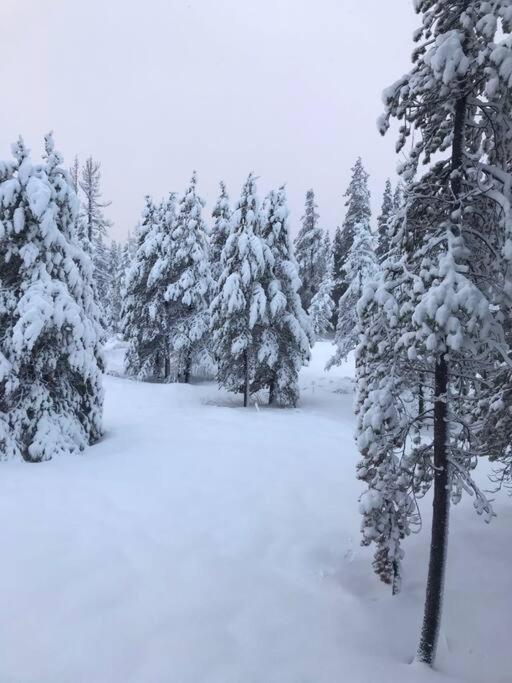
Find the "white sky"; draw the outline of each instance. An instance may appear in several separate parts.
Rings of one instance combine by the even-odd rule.
[[[237,197],[246,175],[253,170],[259,177],[260,195],[286,181],[292,213],[292,232],[296,232],[307,188],[314,187],[323,226],[333,231],[343,218],[345,190],[355,158],[360,154],[370,174],[374,208],[379,207],[385,178],[395,173],[394,135],[381,139],[374,124],[381,111],[381,91],[409,69],[413,30],[418,24],[410,0],[0,0],[2,6],[0,26],[2,102],[0,109],[0,159],[10,156],[10,145],[21,133],[36,156],[41,151],[44,132],[54,130],[57,147],[70,165],[75,154],[82,158],[91,155],[102,162],[104,195],[113,202],[107,213],[115,222],[113,236],[122,237],[136,224],[146,192],[158,198],[172,190],[183,192],[194,168],[198,173],[200,191],[207,200],[209,211],[216,198],[219,179],[225,179],[232,200]]]

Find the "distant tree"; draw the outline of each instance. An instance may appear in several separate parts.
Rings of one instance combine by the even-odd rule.
[[[343,294],[345,277],[344,266],[347,254],[345,251],[350,246],[345,239],[346,235],[341,227],[337,225],[334,237],[332,249],[333,253],[333,262],[332,271],[333,285],[331,295],[334,305],[334,309],[332,319],[332,327],[335,329],[337,322],[339,300]]]
[[[221,270],[221,253],[230,231],[230,223],[231,213],[229,199],[224,182],[220,181],[220,194],[212,213],[214,219],[214,223],[210,237],[210,263],[213,280],[217,283]]]
[[[103,209],[108,207],[112,203],[102,201],[101,180],[101,164],[89,156],[85,162],[81,170],[79,185],[82,192],[82,218],[81,223],[85,232],[83,238],[86,243],[90,244],[89,250],[92,255],[94,266],[94,279],[99,301],[104,311],[108,306],[109,277],[108,262],[108,248],[106,244],[107,231],[111,224],[104,214]]]
[[[296,405],[299,398],[298,378],[300,369],[309,359],[313,336],[309,319],[302,306],[299,290],[301,284],[289,236],[288,211],[285,188],[281,187],[278,191],[271,191],[264,202],[261,218],[261,235],[268,247],[272,256],[272,266],[268,270],[264,283],[268,305],[268,316],[261,326],[261,340],[259,344],[258,362],[264,361],[263,366],[256,375],[256,389],[260,388],[258,382],[269,387],[269,403],[283,406]]]
[[[321,257],[319,261],[319,272],[321,273],[320,282],[320,288],[327,277],[332,278],[333,254],[333,248],[330,235],[328,230],[324,230],[323,234],[321,252]]]
[[[78,203],[68,174],[62,167],[62,157],[54,148],[52,135],[45,137],[45,154],[43,163],[33,164],[21,138],[13,148],[15,161],[0,163],[0,313],[0,453],[8,457],[19,457],[31,462],[47,460],[56,455],[78,452],[101,437],[103,395],[101,377],[100,334],[97,309],[93,296],[91,263],[77,241],[76,226]]]
[[[80,168],[78,156],[75,156],[74,160],[69,172],[70,174],[70,183],[72,186],[76,195],[78,196],[80,188],[79,185]]]
[[[161,213],[150,197],[146,196],[141,220],[137,232],[137,248],[126,275],[126,280],[122,313],[122,330],[124,338],[128,343],[126,360],[128,373],[143,379],[160,380],[169,379],[170,367],[169,333],[167,311],[164,302],[164,287],[159,280],[165,259],[162,255],[162,243],[166,234],[166,226],[162,224]]]
[[[378,241],[376,252],[377,257],[381,262],[385,258],[389,250],[388,223],[395,207],[394,205],[391,181],[387,178],[385,185],[381,210],[381,212],[377,219],[378,233],[377,237]]]
[[[353,237],[350,249],[344,266],[345,270],[347,287],[338,304],[338,319],[335,337],[336,352],[327,367],[340,364],[350,351],[356,348],[359,336],[357,312],[357,305],[369,280],[374,276],[377,270],[377,259],[374,248],[374,237],[371,232],[369,220],[370,212],[363,210],[362,206],[365,201],[369,203],[369,192],[365,197],[361,191],[358,196],[359,197],[361,222],[353,224],[351,229]]]
[[[108,329],[111,334],[119,334],[121,331],[121,316],[125,267],[123,252],[123,248],[120,243],[112,240],[108,253],[108,270],[109,280],[108,284],[107,315],[107,325]]]
[[[311,188],[306,195],[305,210],[301,227],[294,243],[296,260],[299,268],[299,275],[301,282],[300,294],[303,308],[308,311],[312,299],[318,290],[325,271],[324,248],[324,234],[318,223],[319,215],[316,210],[317,206],[315,202],[314,192]]]
[[[208,304],[213,285],[210,269],[207,233],[202,214],[204,202],[196,192],[197,180],[194,172],[189,186],[179,204],[179,210],[172,232],[174,251],[172,255],[172,278],[165,291],[165,300],[168,304],[169,328],[169,337],[176,367],[178,381],[188,383],[193,363],[202,366],[207,365],[209,357],[207,334],[209,330],[209,317]]]
[[[403,207],[404,201],[404,188],[403,184],[400,179],[393,194],[393,212],[397,213],[396,212]]]
[[[313,330],[316,338],[319,339],[333,330],[332,321],[335,305],[332,296],[333,287],[332,264],[326,273],[318,291],[313,298],[308,312]]]
[[[268,319],[268,303],[263,284],[274,261],[269,248],[261,236],[258,223],[259,206],[254,175],[250,174],[242,189],[241,196],[237,203],[231,219],[230,233],[222,251],[221,261],[222,269],[210,309],[214,352],[218,367],[217,378],[220,385],[230,391],[244,394],[244,406],[248,406],[251,386],[259,370],[259,352],[258,343],[261,338],[257,333],[260,325],[265,325]]]
[[[334,278],[333,299],[336,307],[333,322],[336,327],[338,322],[339,302],[349,285],[346,264],[354,237],[354,225],[359,224],[369,224],[371,216],[371,211],[369,199],[370,195],[368,187],[368,175],[363,166],[360,156],[352,169],[352,177],[345,194],[347,211],[341,229],[337,227],[334,244]]]

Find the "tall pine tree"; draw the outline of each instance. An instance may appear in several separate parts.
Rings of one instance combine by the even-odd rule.
[[[313,335],[308,317],[302,306],[299,290],[301,283],[289,236],[288,211],[285,188],[281,187],[278,191],[271,191],[265,201],[261,218],[261,235],[270,249],[273,265],[269,269],[265,287],[269,309],[266,325],[262,326],[262,339],[259,352],[259,360],[264,362],[263,376],[269,389],[269,403],[283,406],[296,405],[299,398],[298,378],[300,369],[309,359]]]
[[[210,260],[211,272],[214,282],[217,282],[221,271],[221,253],[230,231],[230,221],[231,213],[229,199],[224,182],[220,181],[220,194],[212,212],[212,216],[214,221],[210,236]]]
[[[294,243],[295,255],[299,270],[299,275],[301,282],[300,295],[304,310],[308,310],[312,299],[320,287],[325,271],[324,246],[324,234],[318,223],[319,216],[315,199],[314,192],[311,188],[306,194],[305,211],[302,219],[302,224]]]
[[[220,385],[233,392],[244,394],[244,406],[248,406],[252,383],[260,374],[260,347],[261,337],[258,333],[259,328],[267,324],[269,307],[263,285],[273,264],[273,259],[270,249],[260,235],[259,216],[259,206],[254,175],[250,174],[243,188],[231,219],[230,233],[222,251],[221,261],[222,270],[210,308],[214,355],[217,362],[217,378]]]
[[[354,237],[354,225],[370,223],[371,211],[369,200],[368,175],[363,166],[362,159],[359,157],[353,166],[351,180],[345,193],[347,210],[342,226],[336,230],[334,246],[334,278],[333,299],[336,307],[333,321],[336,327],[338,319],[339,302],[349,285],[349,279],[346,266]]]
[[[172,277],[164,295],[168,303],[169,335],[178,381],[188,383],[193,365],[203,367],[208,365],[209,357],[207,338],[209,327],[209,317],[208,304],[213,285],[210,269],[206,228],[202,215],[203,201],[196,192],[197,180],[194,172],[189,186],[179,204],[179,211],[172,232],[172,240],[174,247],[171,265]]]
[[[338,315],[335,339],[336,351],[333,357],[328,363],[328,367],[340,364],[350,351],[355,350],[358,340],[357,311],[357,304],[363,293],[365,287],[377,270],[377,260],[374,248],[374,237],[371,232],[369,220],[370,213],[369,206],[369,196],[365,183],[358,193],[361,221],[354,224],[351,229],[353,237],[347,258],[344,267],[347,287],[338,304]],[[366,202],[368,210],[362,208]]]
[[[102,200],[101,179],[101,164],[90,157],[85,160],[78,182],[82,195],[82,213],[80,222],[81,228],[85,233],[82,238],[86,248],[92,255],[94,267],[94,279],[99,302],[104,311],[105,325],[108,312],[110,275],[109,270],[109,256],[106,241],[108,229],[112,222],[105,217],[104,211],[111,203]],[[76,162],[72,173],[76,172]]]
[[[121,332],[121,314],[122,308],[124,273],[125,267],[123,261],[123,246],[114,240],[108,249],[108,293],[106,314],[107,322],[107,329],[111,334],[116,335]]]
[[[55,455],[78,452],[101,437],[102,395],[99,316],[93,295],[91,262],[79,245],[76,234],[78,203],[69,175],[62,167],[62,157],[55,151],[52,136],[45,137],[45,156],[42,164],[33,164],[21,138],[13,148],[15,162],[0,163],[0,450],[5,454],[33,462],[49,459]]]
[[[385,134],[392,116],[402,121],[397,148],[400,152],[415,130],[410,153],[400,172],[407,185],[403,220],[395,222],[390,245],[397,252],[387,261],[380,277],[367,289],[359,305],[361,338],[357,362],[358,443],[363,456],[357,472],[369,488],[362,501],[364,541],[377,544],[376,561],[388,579],[401,555],[400,541],[417,512],[410,502],[433,485],[433,509],[430,556],[424,616],[417,658],[432,665],[438,639],[445,572],[450,502],[458,502],[464,490],[472,491],[477,512],[492,516],[490,504],[471,477],[479,456],[502,452],[508,439],[507,430],[496,430],[494,440],[487,439],[493,424],[507,422],[510,403],[500,400],[499,380],[510,352],[503,323],[510,314],[512,248],[509,165],[511,156],[509,126],[512,101],[509,84],[511,0],[490,3],[479,0],[418,0],[415,5],[423,24],[414,36],[418,44],[413,56],[413,69],[385,92],[386,111],[379,126]],[[412,437],[418,422],[427,426],[420,440]],[[422,400],[403,401],[422,385]],[[420,161],[431,167],[415,180]]]
[[[169,231],[162,219],[162,213],[150,197],[146,196],[140,224],[137,231],[137,248],[126,274],[126,281],[122,314],[122,325],[123,335],[128,344],[126,360],[128,373],[143,379],[158,380],[168,379],[170,374],[169,328],[166,307],[164,303],[164,287],[158,279],[162,270],[162,242]]]
[[[388,224],[392,214],[394,207],[393,195],[391,181],[387,178],[385,186],[382,203],[381,212],[377,219],[378,235],[377,233],[378,242],[376,252],[379,262],[385,259],[389,249]]]

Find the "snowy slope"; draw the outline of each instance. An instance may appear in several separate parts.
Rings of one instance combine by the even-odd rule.
[[[297,410],[241,409],[239,398],[219,392],[212,383],[192,386],[144,384],[113,376],[106,377],[106,437],[83,456],[34,465],[3,463],[0,484],[2,556],[0,564],[0,682],[5,683],[295,683],[411,683],[452,680],[494,683],[509,681],[512,612],[507,606],[512,592],[510,537],[512,507],[506,498],[498,503],[499,518],[487,528],[466,503],[454,509],[444,622],[437,674],[410,664],[418,632],[426,569],[427,532],[407,541],[403,593],[394,599],[372,574],[369,553],[359,547],[358,484],[353,473],[357,456],[352,440],[351,364],[326,374],[322,369],[332,349],[324,342],[316,346],[311,366],[302,372],[302,404]],[[114,346],[108,352],[111,371],[121,371],[123,348]]]

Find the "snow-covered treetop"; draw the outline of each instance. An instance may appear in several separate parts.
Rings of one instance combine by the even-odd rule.
[[[222,226],[224,226],[225,222],[229,222],[230,214],[229,197],[227,193],[226,186],[224,182],[220,181],[219,185],[220,189],[219,197],[216,203],[212,212],[212,217],[216,220],[216,224],[220,221],[222,222]]]
[[[427,165],[433,154],[447,150],[452,143],[451,132],[455,101],[470,97],[469,105],[478,109],[483,114],[475,134],[475,152],[481,144],[490,157],[500,156],[502,161],[510,157],[509,149],[499,149],[491,141],[494,136],[491,122],[486,120],[485,113],[496,101],[498,108],[497,112],[507,117],[511,104],[504,101],[508,93],[512,71],[512,38],[509,34],[512,26],[512,0],[449,0],[415,0],[416,11],[422,15],[422,25],[413,38],[419,43],[413,55],[413,69],[383,92],[385,112],[379,120],[380,132],[386,133],[391,116],[403,121],[397,144],[397,151],[401,150],[415,127],[421,127],[423,134],[414,139],[409,160],[401,170],[406,181],[413,177],[420,159]]]
[[[230,231],[230,224],[231,212],[229,199],[224,182],[220,181],[220,193],[211,215],[214,219],[214,224],[211,231],[210,240],[210,261],[213,274],[216,280],[220,273],[220,263],[222,250]]]
[[[208,256],[207,231],[205,223],[202,217],[202,210],[205,204],[204,200],[197,194],[197,176],[194,170],[189,186],[179,204],[179,210],[172,233],[172,239],[174,244],[173,265],[177,278],[167,289],[164,297],[170,301],[180,301],[184,306],[203,308],[213,284],[211,278]]]
[[[231,219],[231,232],[226,244],[225,257],[229,258],[235,249],[241,261],[240,277],[244,285],[249,285],[253,280],[257,280],[264,271],[269,260],[272,260],[271,254],[259,235],[259,202],[256,190],[255,176],[251,173],[248,177],[242,189],[241,195],[237,203]]]
[[[388,223],[394,208],[393,203],[393,195],[391,181],[387,178],[385,185],[382,204],[381,208],[381,212],[377,219],[378,233],[378,239],[377,254],[381,259],[386,255],[389,247],[388,228]]]
[[[370,193],[368,187],[368,180],[369,176],[364,168],[361,157],[358,157],[352,169],[352,173],[351,180],[344,196],[347,197],[346,205],[347,210],[343,224],[343,229],[347,229],[351,230],[356,223],[369,223],[371,215],[370,200]]]

